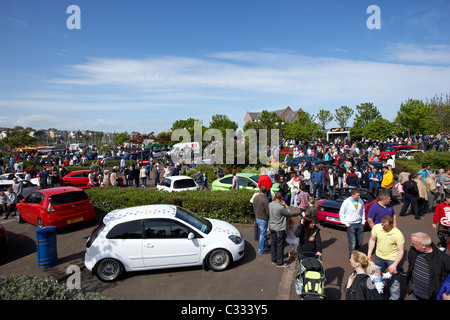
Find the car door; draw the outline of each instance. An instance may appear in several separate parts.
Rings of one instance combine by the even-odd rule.
[[[257,188],[258,186],[250,179],[246,177],[238,177],[239,183],[240,190],[241,189],[246,189],[253,190]]]
[[[141,269],[144,265],[142,257],[142,245],[143,241],[142,236],[142,225],[141,220],[135,220],[118,224],[109,231],[106,237],[108,240],[108,244],[105,249],[113,253],[116,258],[117,258],[125,265],[129,268],[134,270]]]
[[[38,217],[40,216],[44,209],[42,206],[42,203],[45,198],[45,197],[42,193],[38,192],[32,192],[27,198],[26,197],[22,206],[20,206],[20,212],[22,219],[27,221],[31,223],[36,223]]]
[[[143,252],[143,260],[146,268],[154,268],[171,267],[200,264],[201,250],[201,241],[199,238],[189,239],[188,235],[195,232],[180,222],[170,219],[146,219],[144,222],[144,236],[142,252]]]

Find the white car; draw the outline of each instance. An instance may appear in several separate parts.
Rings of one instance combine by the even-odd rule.
[[[147,205],[115,210],[105,216],[102,223],[92,233],[86,242],[85,266],[91,271],[102,281],[107,282],[117,280],[123,272],[168,268],[204,265],[215,271],[221,271],[227,269],[233,262],[243,258],[245,242],[239,230],[229,223],[224,221],[203,218],[183,208],[172,205]]]
[[[24,198],[26,197],[33,192],[40,189],[40,187],[39,186],[25,180],[21,180],[21,181],[23,185],[22,195]],[[2,191],[6,192],[8,188],[13,186],[13,180],[0,180],[0,191]]]
[[[403,151],[399,151],[398,157],[401,158],[405,158],[410,160],[414,159],[414,154],[418,152],[422,153],[425,151],[421,150],[401,150]]]
[[[157,185],[156,189],[158,190],[169,191],[169,192],[189,190],[197,190],[198,186],[194,180],[194,179],[188,176],[184,176],[183,175],[179,176],[170,176],[163,179],[159,185]]]

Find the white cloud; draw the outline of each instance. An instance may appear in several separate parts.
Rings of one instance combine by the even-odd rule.
[[[47,127],[53,126],[60,128],[77,120],[79,129],[93,129],[100,126],[106,131],[131,131],[138,127],[148,127],[146,119],[152,119],[152,124],[162,131],[167,130],[175,120],[185,117],[209,118],[215,114],[241,114],[242,119],[231,119],[240,123],[247,110],[271,109],[269,102],[277,109],[288,106],[302,108],[314,114],[320,108],[328,108],[333,111],[341,105],[352,107],[362,102],[373,102],[387,119],[393,119],[401,103],[409,98],[424,99],[447,92],[450,81],[450,69],[448,57],[444,57],[445,52],[449,52],[449,46],[436,46],[420,47],[403,44],[396,44],[389,47],[387,61],[368,61],[306,56],[289,52],[221,52],[208,54],[202,57],[158,56],[136,59],[89,58],[87,62],[66,66],[61,75],[50,80],[48,84],[52,90],[36,93],[23,94],[21,99],[4,98],[0,102],[0,108],[13,106],[17,112],[24,114],[21,121],[52,121]],[[26,115],[40,108],[48,115],[52,109],[64,114],[61,109],[79,112],[76,117],[43,118],[39,120]],[[55,98],[51,97],[57,91]]]

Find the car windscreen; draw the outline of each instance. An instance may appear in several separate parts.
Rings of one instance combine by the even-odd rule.
[[[190,179],[181,179],[183,180],[178,180],[174,181],[174,188],[176,189],[189,188],[196,187],[194,180]]]
[[[192,212],[183,208],[177,207],[176,218],[180,218],[179,219],[184,221],[202,232],[206,234],[209,234],[212,228],[212,224],[208,220],[204,218],[199,216]]]
[[[78,202],[86,200],[89,198],[87,194],[83,191],[79,191],[69,192],[53,195],[48,199],[51,204],[55,206],[56,205],[61,205]]]

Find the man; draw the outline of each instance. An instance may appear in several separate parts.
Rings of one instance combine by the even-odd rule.
[[[274,197],[274,201],[270,202],[269,207],[269,226],[271,234],[271,261],[277,265],[277,267],[288,267],[288,265],[284,263],[284,245],[286,234],[286,225],[287,227],[286,218],[292,216],[289,208],[284,200],[281,192],[277,192]]]
[[[332,197],[336,192],[336,186],[338,183],[338,178],[337,174],[333,172],[333,169],[329,168],[327,173],[325,176],[325,185],[328,189],[329,193],[329,196]]]
[[[423,163],[421,171],[420,169],[417,174],[421,174],[421,180],[423,181],[427,178],[428,174],[427,174],[431,167],[429,164],[424,164]]]
[[[368,257],[373,262],[372,255],[376,243],[375,260],[375,265],[379,266],[383,271],[387,270],[392,276],[390,280],[391,284],[390,289],[390,296],[389,300],[398,300],[400,296],[400,289],[399,274],[401,271],[401,267],[400,263],[404,254],[404,237],[400,230],[393,226],[393,218],[390,216],[384,216],[381,221],[381,223],[375,225],[372,230],[369,242]]]
[[[381,223],[382,218],[385,216],[389,216],[393,218],[393,226],[397,228],[397,219],[392,205],[390,196],[388,192],[382,189],[378,197],[378,201],[371,206],[368,213],[367,220],[368,223],[372,229],[377,224]]]
[[[373,167],[372,171],[370,172],[368,177],[369,177],[370,182],[369,183],[369,191],[375,196],[379,195],[378,194],[378,191],[381,185],[382,176],[381,175],[376,167]]]
[[[322,170],[319,170],[319,166],[315,166],[313,171],[311,175],[311,182],[313,186],[313,197],[320,199],[322,198],[323,185],[324,181],[324,175]]]
[[[154,167],[153,166],[153,171],[155,182],[155,188],[160,182],[160,170],[159,163],[158,161]]]
[[[261,174],[258,180],[258,187],[265,186],[266,188],[266,194],[270,202],[272,199],[271,191],[270,191],[273,184],[271,178],[267,175],[265,170],[262,170]]]
[[[432,210],[434,203],[436,199],[439,195],[439,189],[436,185],[435,181],[436,177],[436,175],[433,171],[423,182],[424,184],[426,189],[428,200],[428,212],[432,212]]]
[[[309,208],[309,200],[310,196],[308,192],[306,192],[306,189],[304,185],[301,185],[300,188],[300,192],[298,195],[297,201],[299,209],[300,209],[300,213],[302,213]]]
[[[432,223],[433,228],[437,229],[437,235],[440,241],[441,248],[445,249],[447,245],[446,242],[446,235],[449,235],[450,229],[450,193],[446,193],[446,197],[444,202],[440,203],[436,208],[433,218],[433,225]]]
[[[422,232],[411,234],[411,248],[408,254],[408,268],[406,282],[408,294],[413,294],[414,300],[435,300],[442,284],[450,272],[450,257],[438,249],[433,243],[429,235]]]
[[[360,190],[357,188],[351,188],[351,196],[346,199],[342,204],[339,213],[340,220],[347,228],[347,232],[349,252],[349,259],[351,256],[352,251],[358,249],[361,245],[363,241],[364,229],[364,225],[366,221],[365,216],[365,209],[364,204],[360,197]]]
[[[258,253],[262,254],[266,253],[268,246],[267,231],[268,227],[269,215],[269,201],[266,195],[266,190],[265,186],[261,186],[258,194],[254,197],[253,202],[256,223],[257,223],[259,231],[259,240]]]
[[[48,186],[48,182],[47,182],[49,177],[49,173],[48,172],[45,168],[41,168],[38,177],[39,179],[40,189],[46,189]]]
[[[203,190],[204,186],[203,181],[203,175],[201,171],[201,169],[199,169],[195,175],[194,180],[196,183],[199,189],[199,190]]]
[[[124,157],[122,157],[120,161],[120,173],[123,173],[125,169],[126,165],[126,163]]]
[[[285,180],[285,176],[280,176],[279,179],[279,191],[282,192],[283,198],[286,203],[291,203],[287,200],[289,200],[289,195],[290,189],[286,181]]]
[[[23,199],[23,194],[22,196],[23,188],[23,182],[21,181],[19,181],[18,177],[14,177],[13,180],[13,186],[12,184],[13,191],[16,195],[17,196],[17,200],[19,200]]]
[[[394,183],[394,179],[393,174],[391,170],[391,166],[389,165],[388,165],[382,168],[383,174],[381,184],[381,188],[384,189],[388,190],[390,195],[392,201],[392,190]]]

